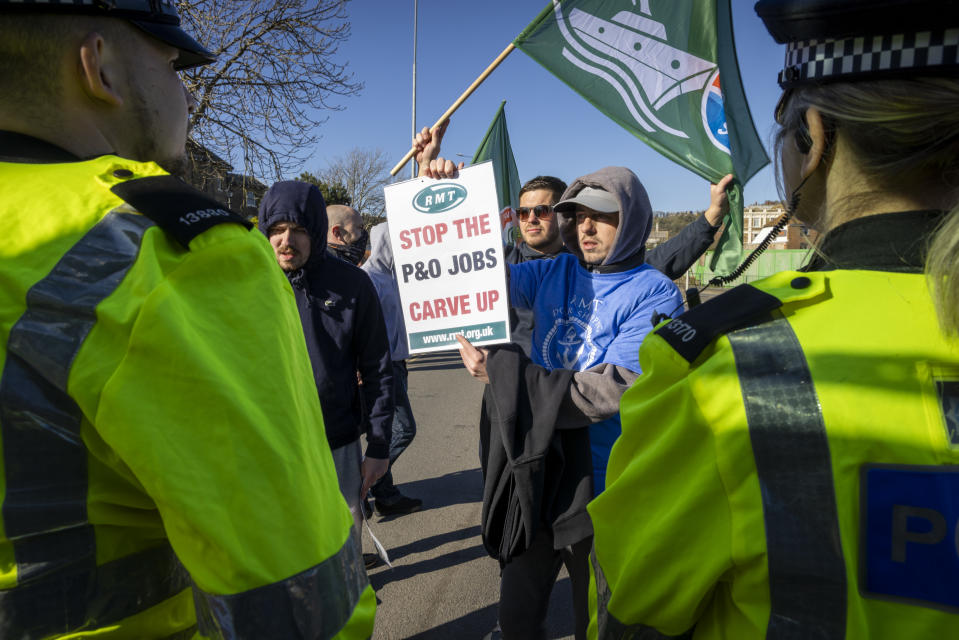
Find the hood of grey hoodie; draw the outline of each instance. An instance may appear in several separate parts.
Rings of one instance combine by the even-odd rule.
[[[404,360],[409,357],[409,352],[405,324],[398,287],[393,272],[393,256],[389,233],[388,223],[384,222],[373,227],[370,231],[370,255],[360,268],[368,274],[378,294],[391,348],[391,356],[394,361]]]
[[[599,267],[610,267],[622,263],[637,263],[637,254],[645,254],[645,244],[652,227],[652,209],[646,190],[636,175],[630,170],[624,167],[607,167],[576,179],[562,195],[561,200],[571,199],[585,187],[601,188],[615,197],[620,205],[620,219],[612,248]],[[582,263],[583,254],[579,245],[575,216],[572,212],[558,213],[561,233],[566,246]]]
[[[390,240],[388,222],[383,222],[371,228],[370,233],[370,254],[366,261],[361,267],[368,272],[373,271],[392,275],[394,263],[393,254]]]

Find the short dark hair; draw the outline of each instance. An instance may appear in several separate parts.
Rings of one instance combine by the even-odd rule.
[[[557,200],[560,198],[567,188],[567,184],[558,178],[551,176],[537,176],[526,182],[521,188],[517,197],[521,197],[524,193],[537,190],[548,190],[554,193]]]
[[[52,99],[57,99],[63,92],[60,70],[63,55],[72,47],[76,48],[86,32],[96,31],[111,37],[130,37],[130,33],[135,27],[124,20],[94,16],[82,16],[62,13],[43,13],[7,14],[0,15],[0,32],[3,36],[0,40],[0,105],[24,107],[47,103]]]

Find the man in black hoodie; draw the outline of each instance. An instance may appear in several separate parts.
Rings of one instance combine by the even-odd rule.
[[[361,522],[360,503],[371,485],[385,473],[388,468],[392,418],[394,410],[392,370],[388,339],[376,292],[368,276],[361,270],[327,252],[327,211],[322,195],[316,187],[305,182],[285,181],[274,184],[264,196],[259,211],[258,228],[269,238],[278,262],[290,281],[302,322],[322,410],[326,434],[332,451],[341,489],[352,512],[358,530]],[[366,455],[362,459],[359,440],[363,421],[361,400],[368,410]],[[362,387],[358,384],[357,371],[363,380]]]

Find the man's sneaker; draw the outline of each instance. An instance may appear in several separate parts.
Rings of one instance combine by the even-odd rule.
[[[422,500],[404,496],[400,496],[398,499],[389,503],[385,503],[379,500],[374,500],[375,509],[376,513],[382,516],[402,515],[412,513],[421,510],[422,506]]]

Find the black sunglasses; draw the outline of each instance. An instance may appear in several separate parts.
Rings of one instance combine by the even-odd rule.
[[[552,218],[554,211],[552,205],[541,204],[533,207],[519,207],[516,209],[519,219],[523,222],[527,221],[531,213],[535,214],[536,217],[541,220],[546,220]]]

